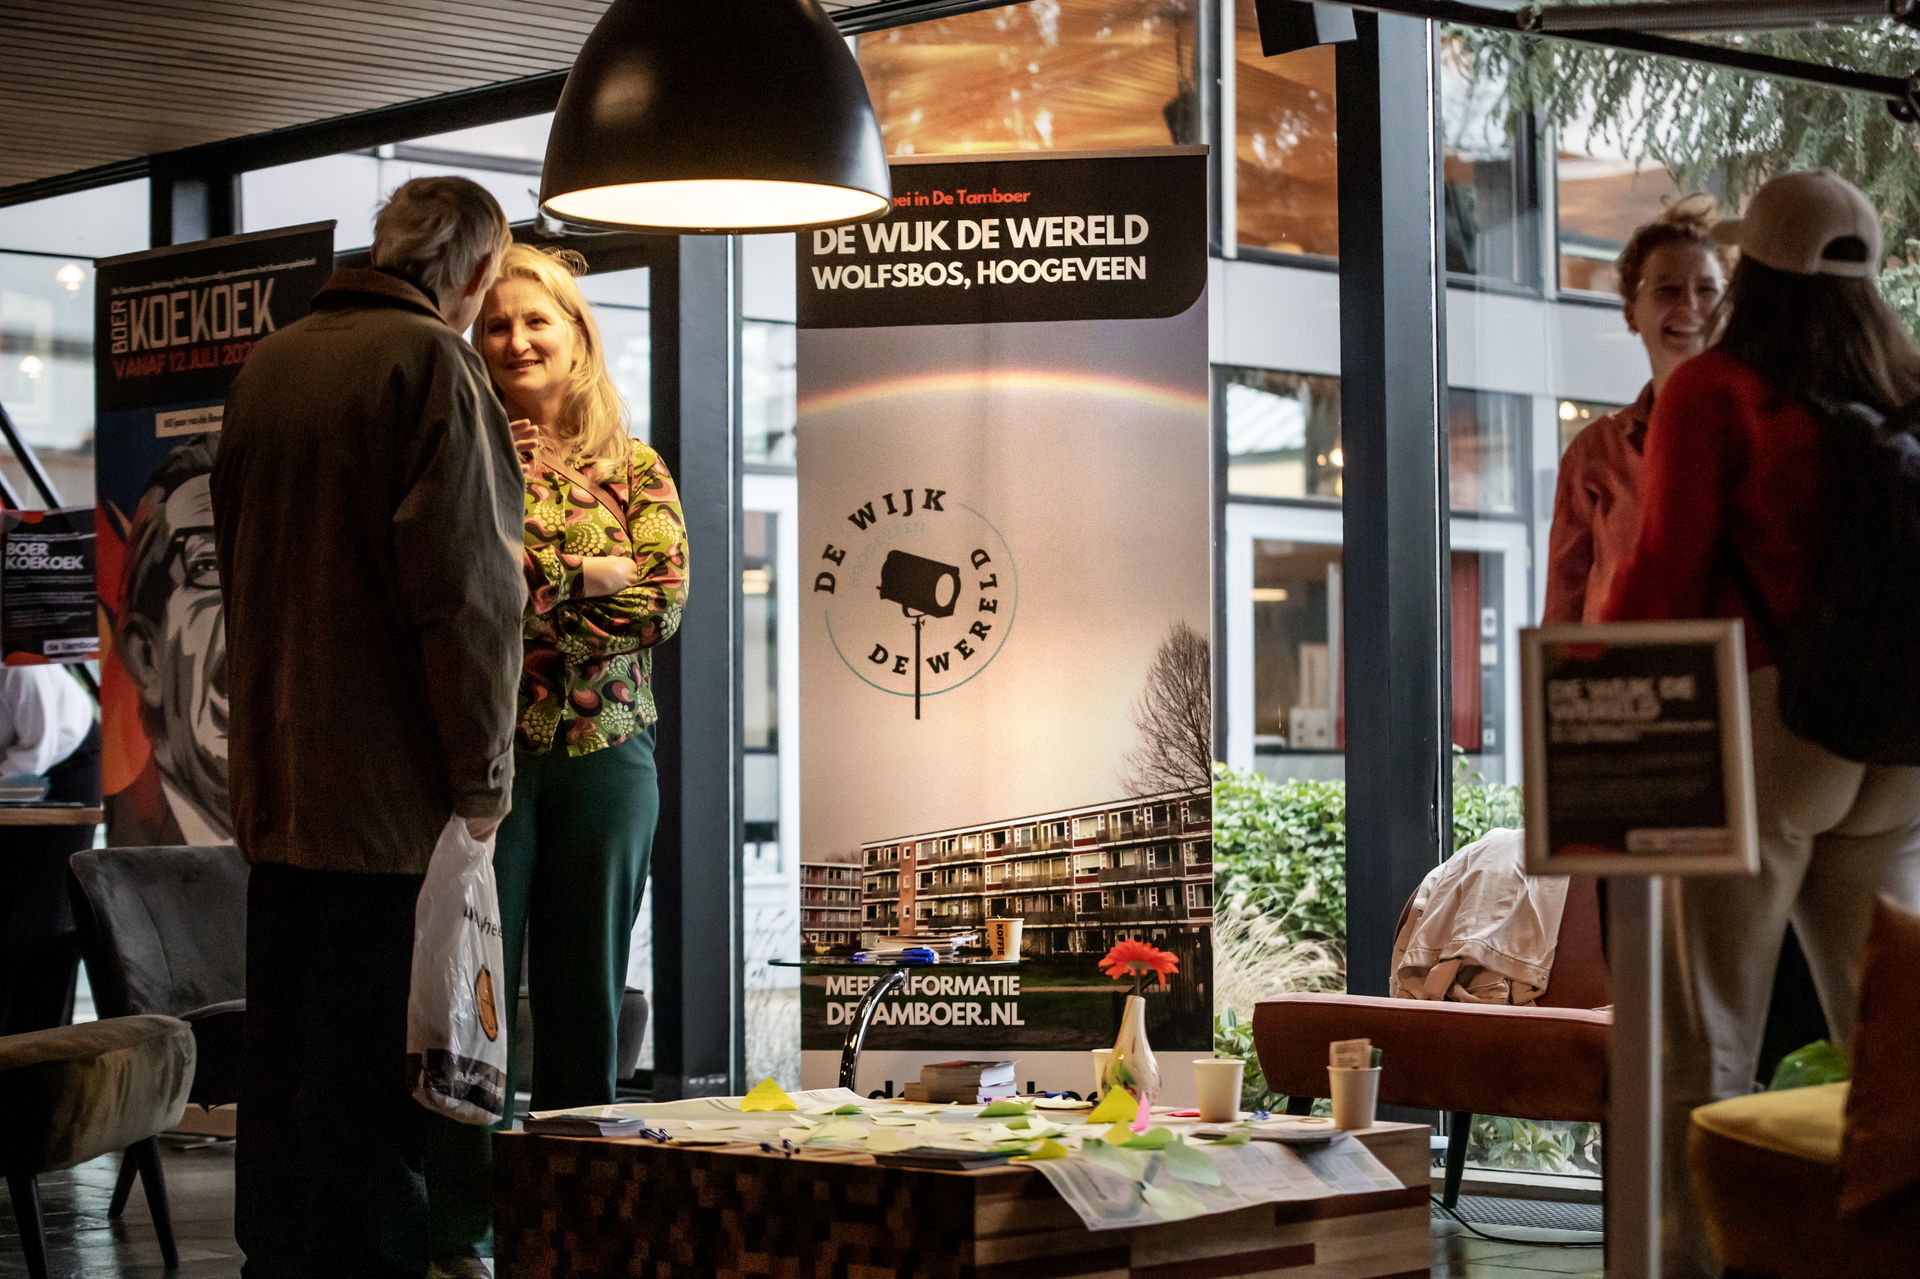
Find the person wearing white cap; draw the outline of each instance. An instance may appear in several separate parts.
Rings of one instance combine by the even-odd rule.
[[[1823,170],[1778,176],[1754,195],[1744,217],[1715,229],[1742,253],[1725,301],[1725,327],[1717,345],[1675,370],[1654,409],[1647,438],[1640,535],[1603,611],[1604,620],[1734,618],[1745,622],[1761,874],[1686,885],[1679,914],[1690,989],[1668,998],[1668,1198],[1686,1235],[1685,1134],[1692,1106],[1752,1090],[1778,955],[1789,921],[1803,945],[1832,1035],[1844,1048],[1854,1027],[1862,953],[1876,893],[1920,903],[1920,769],[1857,764],[1793,733],[1782,723],[1773,646],[1820,589],[1814,560],[1837,480],[1828,445],[1834,426],[1814,405],[1861,403],[1889,416],[1920,399],[1920,356],[1873,284],[1882,256],[1882,220],[1862,193],[1839,175]]]

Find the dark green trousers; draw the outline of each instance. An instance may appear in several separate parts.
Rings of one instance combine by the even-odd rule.
[[[651,728],[617,746],[573,758],[560,743],[544,754],[516,753],[512,808],[497,834],[494,862],[503,932],[503,973],[518,974],[524,954],[535,1047],[531,1109],[545,1110],[611,1103],[615,1095],[616,1029],[625,986],[631,935],[642,900],[660,805]],[[489,1131],[440,1118],[428,1150],[426,1170],[436,1256],[456,1256],[482,1251],[491,1229]],[[528,1084],[509,1075],[508,1096]],[[518,991],[510,978],[502,989]]]

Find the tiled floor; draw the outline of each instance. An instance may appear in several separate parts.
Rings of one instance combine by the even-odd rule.
[[[40,1181],[54,1279],[125,1279],[166,1275],[143,1199],[138,1190],[120,1222],[109,1222],[106,1212],[115,1176],[116,1160],[109,1157]],[[179,1279],[238,1279],[240,1258],[232,1237],[232,1143],[169,1145],[164,1158],[176,1236],[181,1256]],[[1435,1221],[1432,1279],[1540,1279],[1600,1276],[1604,1263],[1598,1248],[1558,1249],[1473,1238],[1455,1223]],[[27,1273],[11,1205],[0,1205],[0,1279],[24,1279]],[[1487,1232],[1516,1239],[1537,1238],[1546,1233],[1517,1227],[1486,1227]]]

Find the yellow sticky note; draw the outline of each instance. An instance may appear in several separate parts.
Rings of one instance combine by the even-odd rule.
[[[1086,1120],[1089,1124],[1132,1123],[1138,1113],[1139,1103],[1132,1095],[1121,1089],[1116,1088],[1104,1095]]]
[[[1122,1145],[1133,1139],[1134,1135],[1127,1123],[1123,1121],[1115,1123],[1102,1135],[1102,1139],[1113,1145]]]
[[[748,1112],[797,1111],[797,1105],[772,1077],[768,1077],[755,1087],[742,1099],[741,1111]]]
[[[1045,1139],[1036,1147],[1023,1154],[1013,1155],[1015,1159],[1031,1161],[1065,1158],[1069,1153],[1063,1145],[1051,1139]]]

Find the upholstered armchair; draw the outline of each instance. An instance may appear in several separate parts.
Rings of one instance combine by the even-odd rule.
[[[1571,878],[1547,987],[1535,1004],[1517,1007],[1338,994],[1284,994],[1259,1002],[1254,1013],[1253,1038],[1269,1089],[1289,1096],[1291,1110],[1304,1114],[1313,1099],[1328,1096],[1327,1047],[1334,1040],[1368,1037],[1384,1053],[1378,1100],[1385,1105],[1449,1112],[1450,1122],[1443,1200],[1450,1208],[1457,1199],[1473,1115],[1488,1114],[1543,1121],[1605,1122],[1610,1005],[1597,893],[1592,878]]]

